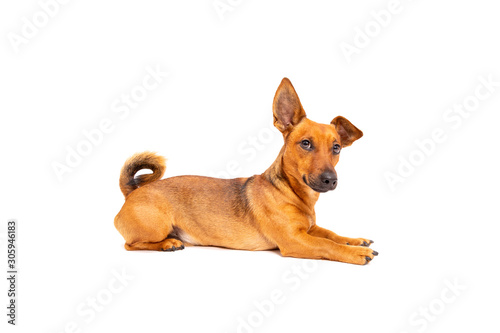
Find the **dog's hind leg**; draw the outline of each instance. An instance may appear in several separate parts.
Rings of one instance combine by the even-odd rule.
[[[135,192],[130,195],[122,209],[115,218],[115,226],[125,239],[125,249],[130,251],[139,250],[164,251],[176,251],[184,248],[183,242],[173,233],[174,229],[172,222],[172,217],[168,211],[168,207],[156,206],[144,201],[140,202],[133,202]]]
[[[167,238],[159,242],[136,242],[131,244],[125,243],[125,249],[130,251],[139,250],[165,251],[175,251],[184,249],[184,244],[180,240],[173,238]]]

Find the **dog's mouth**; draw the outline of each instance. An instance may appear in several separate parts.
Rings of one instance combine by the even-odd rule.
[[[314,179],[316,178],[309,177],[309,182],[307,176],[303,174],[302,178],[305,184],[311,188],[313,190],[320,193],[324,193],[335,189],[337,185],[337,180],[331,181],[325,180],[321,181],[318,179]]]

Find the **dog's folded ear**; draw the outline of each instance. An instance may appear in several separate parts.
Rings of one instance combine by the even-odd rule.
[[[293,86],[288,78],[283,78],[276,92],[273,103],[274,126],[284,133],[290,130],[302,120],[306,115],[303,109],[298,96]]]
[[[335,128],[338,134],[340,135],[342,147],[350,146],[353,142],[357,140],[363,136],[363,132],[353,125],[350,121],[345,118],[341,116],[337,116],[330,122]]]

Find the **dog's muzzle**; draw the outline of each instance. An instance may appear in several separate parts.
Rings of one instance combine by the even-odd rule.
[[[310,174],[308,178],[303,174],[303,181],[312,189],[317,192],[323,193],[335,189],[337,185],[337,175],[335,171],[328,170],[322,173],[318,176],[314,177]]]

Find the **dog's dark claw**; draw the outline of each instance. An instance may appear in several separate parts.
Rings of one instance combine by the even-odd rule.
[[[363,246],[368,246],[369,245],[366,241],[362,241],[364,242],[360,245]]]
[[[374,256],[378,256],[378,252],[377,251],[373,251],[372,253]]]
[[[372,259],[370,257],[366,256],[365,259],[366,259],[366,263],[364,264],[368,264]]]
[[[350,245],[351,244],[347,242],[346,245]]]
[[[183,250],[185,248],[184,245],[182,245],[179,247],[173,246],[170,248],[163,249],[162,251],[167,252],[171,252],[179,250]]]

